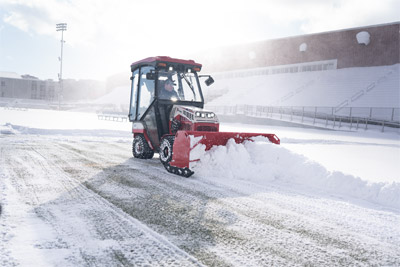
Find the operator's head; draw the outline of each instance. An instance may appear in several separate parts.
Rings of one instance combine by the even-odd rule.
[[[165,89],[169,91],[171,91],[175,88],[173,86],[175,85],[173,80],[169,78],[169,80],[168,78],[165,82]]]

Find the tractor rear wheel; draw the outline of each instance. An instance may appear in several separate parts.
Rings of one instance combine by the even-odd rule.
[[[159,149],[159,155],[161,163],[165,164],[164,165],[168,163],[172,160],[173,150],[173,145],[175,137],[173,136],[165,136],[161,141]]]
[[[153,157],[154,153],[154,152],[150,147],[145,138],[142,134],[137,134],[139,135],[136,135],[133,141],[132,149],[133,155],[135,158],[146,159],[150,159]]]

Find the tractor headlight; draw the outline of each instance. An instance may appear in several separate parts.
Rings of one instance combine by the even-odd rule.
[[[215,116],[215,114],[213,113],[207,113],[207,117],[210,118],[214,118]]]
[[[213,118],[215,117],[215,113],[211,112],[201,112],[197,111],[196,113],[195,111],[195,115],[196,117],[207,118]]]

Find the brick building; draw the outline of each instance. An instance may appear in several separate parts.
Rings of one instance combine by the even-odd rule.
[[[203,70],[210,73],[271,67],[271,71],[275,70],[275,73],[284,72],[295,72],[337,68],[363,67],[392,65],[400,62],[400,22],[355,28],[298,36],[262,41],[246,44],[232,46],[211,50],[196,56],[196,60],[203,63]]]

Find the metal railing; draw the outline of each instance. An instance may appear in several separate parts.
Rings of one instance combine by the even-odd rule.
[[[304,124],[309,124],[335,128],[341,128],[345,124],[351,128],[358,129],[362,127],[365,129],[372,125],[380,127],[382,132],[385,130],[385,127],[400,128],[400,108],[360,107],[344,107],[339,110],[335,107],[314,107],[298,106],[294,107],[274,106],[240,105],[234,106],[207,106],[207,109],[212,110],[219,115],[242,115],[254,117],[269,118],[281,120],[291,121]]]

